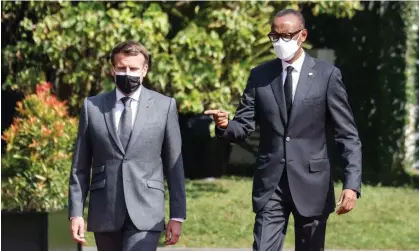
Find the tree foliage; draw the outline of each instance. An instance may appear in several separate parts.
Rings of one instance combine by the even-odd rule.
[[[142,43],[152,52],[152,68],[147,80],[151,87],[165,94],[175,97],[178,101],[180,111],[200,113],[207,107],[218,107],[233,111],[243,89],[250,69],[263,61],[274,58],[267,35],[275,12],[285,7],[310,9],[315,14],[329,14],[339,17],[352,16],[360,7],[359,1],[345,2],[312,1],[304,3],[296,1],[286,2],[247,1],[243,2],[180,2],[2,2],[2,26],[9,27],[10,37],[6,39],[2,53],[2,69],[5,74],[4,87],[22,91],[33,91],[36,84],[43,80],[53,83],[53,89],[61,99],[68,101],[72,112],[77,113],[83,97],[96,94],[113,87],[109,74],[109,53],[116,44],[127,39],[132,39]]]

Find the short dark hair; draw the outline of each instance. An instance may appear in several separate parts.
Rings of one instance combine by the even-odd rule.
[[[136,56],[140,54],[140,53],[144,56],[145,60],[145,62],[148,66],[149,62],[149,58],[150,56],[148,51],[147,50],[141,43],[129,40],[130,41],[123,42],[114,47],[110,55],[110,58],[113,65],[114,65],[115,55],[121,53],[126,54],[124,55]]]
[[[304,17],[301,12],[293,9],[285,9],[280,11],[275,15],[275,19],[279,17],[285,16],[288,15],[292,15],[296,16],[299,20],[301,24],[301,28],[305,28],[305,21]]]

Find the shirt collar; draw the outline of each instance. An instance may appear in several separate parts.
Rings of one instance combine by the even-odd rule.
[[[303,52],[299,58],[294,62],[291,64],[288,63],[283,60],[281,60],[282,63],[282,67],[283,71],[286,71],[287,67],[291,65],[294,69],[295,71],[300,72],[302,68],[303,63],[305,58],[305,52],[303,49]]]
[[[140,86],[136,91],[129,95],[128,96],[134,100],[137,101],[139,101],[140,93],[141,93],[142,85],[140,85]],[[121,92],[118,88],[114,88],[116,89],[116,102],[119,102],[122,98],[126,96],[126,95]]]

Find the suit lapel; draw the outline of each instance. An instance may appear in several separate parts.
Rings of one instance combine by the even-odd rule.
[[[303,64],[301,72],[299,78],[296,91],[293,102],[291,114],[289,120],[289,126],[292,124],[296,117],[298,113],[302,103],[302,101],[306,95],[312,84],[315,76],[317,72],[313,69],[315,63],[314,59],[307,54],[306,55]]]
[[[123,154],[125,154],[125,151],[118,137],[115,122],[115,113],[116,97],[116,93],[115,88],[113,91],[109,92],[105,99],[104,100],[103,104],[105,109],[104,110],[104,116],[107,127],[110,134],[115,143]]]
[[[150,91],[143,86],[140,88],[142,88],[140,96],[138,103],[137,112],[134,124],[132,133],[127,147],[127,151],[133,147],[138,139],[139,136],[147,121],[151,114],[152,109],[152,105],[154,100],[150,94]]]
[[[282,76],[282,65],[281,60],[277,59],[276,60],[275,68],[270,72],[273,72],[274,76],[273,75],[274,78],[270,85],[271,85],[272,90],[276,101],[279,108],[282,121],[284,123],[284,127],[288,122],[288,119],[286,109],[285,98],[283,89]]]

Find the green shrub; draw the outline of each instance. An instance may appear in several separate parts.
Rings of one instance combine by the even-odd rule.
[[[7,142],[6,151],[2,159],[2,209],[24,211],[50,211],[62,209],[66,204],[68,192],[68,178],[71,161],[71,154],[77,131],[77,120],[67,115],[67,106],[50,93],[51,85],[47,83],[40,83],[36,89],[36,94],[26,95],[23,101],[17,103],[17,110],[18,114],[10,128],[3,133],[2,138]]]
[[[180,113],[201,113],[208,108],[221,108],[233,112],[244,88],[251,68],[265,61],[275,58],[271,43],[266,35],[270,29],[270,23],[276,12],[286,7],[311,9],[314,15],[329,14],[339,17],[351,17],[361,6],[359,1],[179,1],[167,2],[145,1],[83,1],[76,3],[67,1],[55,2],[13,2],[3,1],[2,6],[2,26],[5,30],[5,45],[2,51],[2,69],[5,79],[2,87],[17,90],[32,91],[35,84],[42,80],[53,81],[58,96],[62,100],[68,100],[71,114],[78,114],[83,98],[114,88],[114,84],[109,77],[109,53],[116,44],[129,39],[142,42],[152,55],[152,63],[151,70],[145,80],[153,89],[176,98]]]

